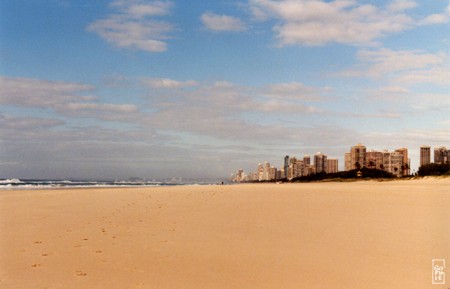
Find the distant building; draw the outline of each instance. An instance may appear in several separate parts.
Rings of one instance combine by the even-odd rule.
[[[245,175],[243,169],[239,169],[236,173],[233,179],[234,182],[240,182],[245,180]]]
[[[366,153],[366,148],[365,146],[361,144],[357,144],[356,146],[351,147],[351,152],[350,150],[351,158],[351,170],[354,169],[359,169],[365,166],[366,160],[365,161]]]
[[[443,164],[448,162],[449,160],[449,153],[450,151],[445,147],[434,148],[434,163],[439,164]]]
[[[303,160],[304,165],[307,166],[311,165],[311,159],[310,155],[304,155]]]
[[[365,167],[372,169],[378,169],[382,170],[384,169],[383,164],[383,152],[372,150],[367,152],[366,153],[366,160]]]
[[[327,159],[327,168],[326,172],[329,173],[337,173],[338,171],[338,159]]]
[[[315,173],[318,173],[327,172],[327,156],[323,154],[320,152],[318,152],[314,157],[314,163]]]
[[[399,152],[395,151],[396,152],[388,152],[387,150],[383,152],[383,169],[388,172],[393,174],[398,177],[401,177],[403,174],[402,168],[403,162],[403,154]]]
[[[350,152],[345,154],[345,169],[347,170],[359,169],[365,167],[371,169],[377,169],[389,172],[399,177],[402,176],[409,175],[410,169],[410,161],[408,158],[408,152],[407,148],[400,148],[392,152],[386,150],[382,152],[374,150],[367,151],[366,146],[359,144],[352,147]]]
[[[311,164],[311,159],[310,155],[304,155],[303,159],[302,176],[307,176],[312,174],[315,172],[314,168]]]
[[[402,162],[401,171],[402,169],[402,175],[405,176],[410,175],[410,161],[408,157],[408,149],[406,148],[400,148],[394,151],[397,152],[401,153],[403,157]]]
[[[353,170],[352,169],[352,167],[351,162],[352,164],[351,157],[351,153],[349,152],[347,153],[345,153],[344,161],[346,162],[344,162],[345,168],[344,166],[345,171]]]
[[[277,169],[273,166],[271,166],[269,171],[269,175],[268,180],[270,181],[277,180]]]
[[[258,177],[258,181],[262,181],[264,178],[264,168],[262,164],[260,163],[258,164],[257,173]]]
[[[421,146],[420,149],[420,166],[426,165],[431,163],[431,150],[430,146]]]
[[[287,154],[284,158],[284,177],[287,178],[288,178],[289,161],[289,157]]]
[[[270,163],[266,162],[265,163],[263,169],[263,175],[262,180],[265,181],[270,181],[271,179],[270,170],[271,168]]]
[[[297,159],[296,157],[293,157],[289,159],[288,175],[288,179],[292,179],[299,176],[298,172]]]

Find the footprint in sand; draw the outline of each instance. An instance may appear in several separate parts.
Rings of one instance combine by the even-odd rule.
[[[49,255],[50,254],[44,253],[46,254],[42,254],[40,255],[45,257]]]
[[[95,253],[99,253],[98,254],[103,252],[101,250],[97,250],[96,252],[95,250]]]
[[[40,241],[35,241],[34,244],[42,244],[44,242]]]
[[[41,267],[41,264],[33,264],[32,267],[37,268],[37,267]]]
[[[85,276],[88,274],[82,271],[79,270],[75,272],[77,276]]]

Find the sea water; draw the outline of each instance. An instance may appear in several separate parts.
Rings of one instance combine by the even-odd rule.
[[[0,179],[0,189],[30,189],[53,188],[79,188],[102,187],[148,187],[167,186],[190,185],[207,185],[221,183],[221,181],[209,181],[187,180],[178,179],[162,180],[89,180],[44,180],[22,179]]]

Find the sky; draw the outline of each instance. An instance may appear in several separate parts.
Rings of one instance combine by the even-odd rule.
[[[301,157],[319,152],[338,159],[340,170],[344,165],[344,153],[358,143],[375,150],[408,148],[412,169],[417,171],[420,145],[450,147],[450,4],[448,0],[228,0],[206,1],[82,0],[0,0],[0,178],[179,178],[226,178],[238,169],[255,171],[258,163],[266,162],[281,167],[285,155]]]

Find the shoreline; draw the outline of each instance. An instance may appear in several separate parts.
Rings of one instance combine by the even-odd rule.
[[[450,176],[447,175],[443,176],[429,176],[419,177],[415,176],[411,177],[395,178],[336,178],[319,180],[301,181],[264,181],[229,183],[223,183],[225,184],[217,183],[193,184],[180,184],[158,185],[122,185],[100,186],[62,186],[22,187],[18,186],[4,187],[0,187],[0,193],[6,191],[21,191],[52,190],[63,190],[68,189],[72,190],[97,189],[124,189],[155,188],[174,187],[217,186],[241,185],[244,184],[297,184],[320,183],[346,183],[369,182],[385,182],[408,181],[435,180],[443,180],[450,179]]]

